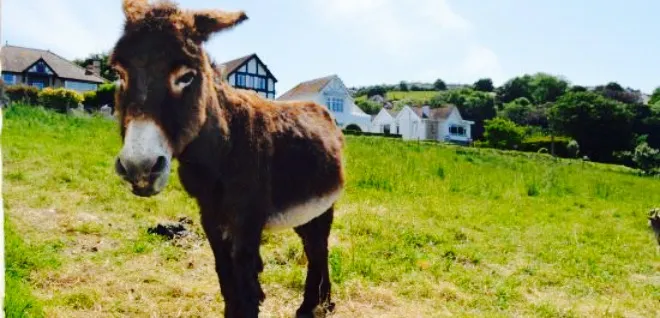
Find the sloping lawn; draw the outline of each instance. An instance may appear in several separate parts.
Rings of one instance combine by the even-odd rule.
[[[657,317],[660,312],[660,252],[646,221],[647,210],[660,205],[660,179],[640,177],[627,168],[564,160],[556,161],[542,155],[402,142],[380,138],[347,136],[346,158],[348,186],[338,205],[331,241],[330,263],[337,317],[559,317]],[[113,172],[112,164],[121,144],[116,123],[100,118],[74,118],[30,107],[12,107],[5,112],[2,146],[5,215],[11,223],[10,239],[23,242],[8,246],[8,256],[20,252],[21,258],[8,258],[8,266],[21,269],[17,277],[22,288],[7,290],[10,296],[26,299],[48,317],[205,317],[222,315],[222,304],[210,249],[199,226],[197,209],[174,175],[165,191],[154,198],[136,198]],[[302,299],[305,265],[301,244],[292,231],[264,234],[262,252],[266,268],[261,277],[268,298],[262,307],[263,317],[291,317]],[[163,221],[175,221],[183,215],[192,218],[196,237],[171,242],[147,233],[147,228]]]

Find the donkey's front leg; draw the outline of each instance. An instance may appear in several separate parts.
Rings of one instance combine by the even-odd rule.
[[[263,270],[263,264],[259,252],[262,227],[258,222],[241,222],[244,223],[232,230],[233,238],[232,260],[236,285],[236,292],[239,316],[254,318],[258,317],[260,303],[266,298],[261,287],[258,277],[259,273]]]

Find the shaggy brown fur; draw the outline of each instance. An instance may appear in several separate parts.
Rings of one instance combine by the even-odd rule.
[[[145,118],[156,123],[167,138],[173,156],[180,161],[179,175],[185,190],[196,199],[200,207],[202,222],[215,256],[216,269],[225,303],[225,317],[257,317],[259,304],[265,298],[257,277],[264,267],[258,252],[262,230],[268,229],[269,220],[286,214],[293,208],[317,198],[341,191],[344,183],[342,160],[343,136],[329,112],[323,107],[311,102],[276,102],[265,100],[254,92],[234,89],[225,82],[221,73],[212,66],[201,45],[212,33],[229,28],[247,19],[244,12],[200,11],[183,11],[172,2],[164,1],[151,5],[144,1],[124,0],[123,6],[126,18],[124,33],[114,48],[110,61],[120,73],[122,84],[115,95],[122,139],[128,124],[136,118]],[[295,225],[295,230],[302,239],[309,262],[303,303],[297,311],[298,316],[311,316],[317,305],[324,305],[330,311],[333,307],[330,294],[327,241],[334,213],[331,206],[326,212],[304,224]],[[196,76],[180,94],[173,93],[170,78],[182,66],[191,69]],[[118,172],[133,183],[134,188],[144,188],[120,166]]]

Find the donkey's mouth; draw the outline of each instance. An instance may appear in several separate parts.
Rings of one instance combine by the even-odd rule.
[[[132,193],[137,196],[142,197],[151,197],[161,192],[156,190],[152,187],[139,187],[133,184],[132,189]]]

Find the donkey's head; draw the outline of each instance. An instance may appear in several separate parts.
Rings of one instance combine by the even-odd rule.
[[[206,111],[213,85],[213,73],[210,63],[201,46],[213,33],[230,28],[248,18],[243,12],[201,11],[188,11],[179,9],[174,3],[167,1],[149,4],[148,0],[123,0],[123,9],[126,19],[123,33],[114,48],[109,62],[119,75],[120,81],[115,97],[116,110],[119,117],[123,147],[115,163],[117,173],[132,184],[134,195],[149,196],[159,193],[167,183],[172,158],[177,156],[199,133],[206,119]]]

